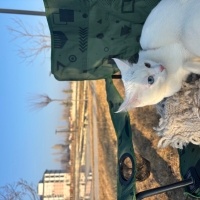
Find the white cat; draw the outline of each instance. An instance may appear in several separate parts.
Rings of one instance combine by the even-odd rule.
[[[168,97],[180,90],[182,83],[190,73],[195,73],[200,74],[200,0],[162,0],[152,11],[148,17],[143,27],[140,42],[142,49],[139,53],[139,59],[137,64],[131,64],[125,61],[114,58],[115,61],[121,72],[125,90],[125,99],[117,112],[133,109],[132,108],[155,104],[161,101],[163,98]]]

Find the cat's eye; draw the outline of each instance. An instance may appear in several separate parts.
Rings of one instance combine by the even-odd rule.
[[[151,64],[149,63],[144,63],[144,64],[147,68],[151,68]]]
[[[148,79],[148,84],[152,85],[154,82],[154,77],[153,76],[149,76]]]

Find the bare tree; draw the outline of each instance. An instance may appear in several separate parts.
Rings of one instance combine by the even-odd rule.
[[[67,149],[69,145],[63,144],[55,144],[52,148],[57,150],[64,151]]]
[[[59,158],[55,159],[55,161],[60,163],[63,169],[68,170],[66,171],[70,171],[71,166],[70,161],[71,160],[67,159],[64,155],[62,158]]]
[[[71,89],[64,89],[63,92],[68,94],[73,93],[73,90]]]
[[[17,182],[12,184],[8,184],[4,186],[0,187],[0,199],[3,200],[19,200],[29,198],[27,199],[34,200],[39,200],[39,196],[37,194],[36,189],[33,184],[30,184],[26,181],[22,179],[21,179]]]
[[[18,39],[22,39],[23,41],[24,42],[29,44],[30,45],[26,48],[23,46],[19,47],[18,53],[21,58],[22,58],[30,63],[32,63],[39,54],[44,53],[44,54],[50,50],[51,46],[51,39],[49,34],[47,33],[46,32],[46,28],[47,26],[40,22],[39,22],[37,27],[32,28],[32,26],[25,25],[23,21],[22,20],[18,18],[14,18],[13,20],[15,27],[8,26],[8,30],[10,31],[13,36],[14,41],[15,40]]]
[[[35,95],[29,98],[30,106],[31,110],[39,110],[45,107],[50,103],[54,102],[58,102],[63,105],[66,106],[72,106],[72,102],[64,100],[65,99],[55,99],[51,98],[46,94],[37,94],[39,95]]]

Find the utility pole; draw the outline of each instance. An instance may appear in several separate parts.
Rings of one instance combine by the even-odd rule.
[[[72,131],[68,129],[57,130],[56,128],[55,133],[55,134],[60,133],[75,133],[76,131],[77,130],[72,130]]]
[[[46,13],[42,11],[37,11],[23,10],[10,9],[6,9],[0,8],[0,13],[9,14],[18,14],[25,15],[40,16],[46,16]]]
[[[58,130],[56,128],[55,133],[55,134],[60,133],[65,133],[70,132],[66,129]]]

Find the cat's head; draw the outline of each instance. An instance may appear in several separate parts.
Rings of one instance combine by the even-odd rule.
[[[152,105],[157,103],[162,100],[165,96],[165,91],[163,91],[163,87],[166,77],[166,71],[164,67],[160,64],[150,61],[140,61],[139,60],[137,64],[131,64],[127,61],[125,61],[114,58],[114,60],[121,72],[123,84],[124,84],[125,92],[125,97],[124,101],[120,107],[117,112],[126,111],[132,109],[136,107],[142,107],[148,105]]]

